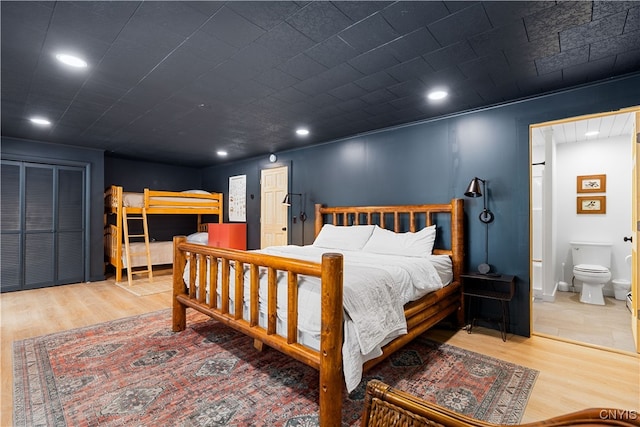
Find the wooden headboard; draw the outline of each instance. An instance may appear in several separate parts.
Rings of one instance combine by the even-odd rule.
[[[392,230],[398,233],[407,231],[415,232],[424,227],[434,224],[438,227],[437,220],[438,214],[449,216],[450,232],[449,247],[444,248],[440,247],[434,248],[433,253],[449,255],[452,259],[454,280],[458,281],[464,265],[464,223],[463,199],[452,199],[449,204],[402,205],[392,206],[359,206],[325,207],[319,204],[315,204],[315,235],[318,235],[324,224],[332,224],[338,226],[365,225],[377,225],[383,228]]]

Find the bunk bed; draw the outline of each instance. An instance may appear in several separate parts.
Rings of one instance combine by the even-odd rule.
[[[146,223],[146,215],[197,215],[197,231],[206,231],[206,225],[202,223],[202,215],[217,215],[217,222],[222,222],[223,216],[223,193],[213,193],[200,190],[189,190],[180,192],[153,190],[147,188],[141,193],[125,192],[121,186],[113,185],[105,189],[104,198],[105,205],[104,232],[105,262],[115,268],[116,282],[121,282],[123,270],[142,266],[169,264],[173,263],[173,243],[169,241],[153,241],[149,239]],[[144,248],[146,242],[135,242],[129,243],[129,237],[127,231],[127,215],[144,216],[144,229],[145,239],[149,244],[148,253]],[[131,268],[127,264],[125,245],[130,245],[130,251],[136,255],[131,256]]]
[[[308,246],[291,246],[267,248],[257,251],[241,251],[188,243],[183,235],[174,237],[173,298],[172,329],[176,332],[186,329],[186,308],[195,309],[253,338],[255,347],[261,350],[264,344],[319,370],[319,424],[324,427],[340,425],[343,389],[353,390],[354,368],[351,363],[360,356],[359,375],[384,359],[423,332],[449,317],[457,327],[463,324],[463,301],[459,276],[463,267],[463,201],[458,198],[444,204],[361,207],[325,207],[315,205],[315,242],[309,246],[312,256],[305,252]],[[366,250],[376,233],[389,233],[400,238],[388,246],[386,239],[376,241],[375,247],[384,259],[398,259],[400,263],[424,262],[448,262],[448,280],[438,271],[441,283],[420,296],[416,296],[399,307],[405,330],[395,330],[380,341],[372,352],[353,356],[353,325],[358,322],[347,301],[354,299],[352,278],[359,267],[350,262]],[[412,246],[407,254],[383,254],[397,243],[408,241],[428,229],[433,229],[435,245],[425,250],[422,244]],[[318,324],[310,339],[305,332],[309,308],[306,302],[309,283],[315,283],[314,313]],[[380,277],[366,276],[360,285],[367,289]],[[385,286],[394,288],[404,282],[395,276]],[[325,229],[334,235],[333,243],[327,244]],[[376,261],[360,271],[378,269]],[[381,317],[371,316],[375,323],[389,317],[386,313]],[[361,232],[367,227],[374,227],[368,237]],[[358,330],[359,339],[370,332]],[[377,289],[364,291],[372,294],[382,292]],[[435,231],[441,232],[436,240]]]

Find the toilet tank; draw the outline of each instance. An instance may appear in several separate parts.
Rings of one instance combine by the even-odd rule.
[[[570,242],[572,249],[572,257],[574,265],[585,264],[598,265],[609,268],[611,263],[611,250],[612,244],[607,242]]]

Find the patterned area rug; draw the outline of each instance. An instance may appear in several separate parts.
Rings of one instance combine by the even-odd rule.
[[[316,371],[272,349],[257,352],[251,339],[198,313],[189,311],[187,331],[171,333],[171,311],[162,311],[21,341],[14,342],[14,426],[46,425],[51,426],[121,426],[311,426],[318,425],[318,375]],[[358,426],[362,409],[365,383],[372,378],[377,378],[393,386],[468,415],[491,422],[515,424],[519,422],[538,373],[533,370],[419,337],[368,373],[358,388],[348,396],[344,393],[343,426]]]

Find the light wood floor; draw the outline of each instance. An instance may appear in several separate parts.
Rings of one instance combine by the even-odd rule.
[[[529,367],[540,371],[522,422],[534,421],[590,407],[613,407],[640,412],[640,360],[636,354],[607,351],[542,337],[525,338],[510,335],[507,342],[502,342],[498,332],[478,327],[470,335],[465,331],[452,331],[445,329],[438,329],[428,332],[432,337],[456,346]],[[116,286],[110,281],[61,286],[37,290],[0,294],[1,328],[1,363],[2,377],[0,426],[12,426],[12,341],[19,340],[170,307],[171,296],[169,292],[145,296],[136,296]]]
[[[534,300],[533,307],[533,330],[537,333],[552,335],[567,339],[628,351],[635,351],[635,346],[631,325],[631,314],[626,305],[626,301],[618,300],[612,297],[605,297],[605,306],[581,303],[579,293],[565,292],[557,292],[555,302],[547,302],[540,300]]]

